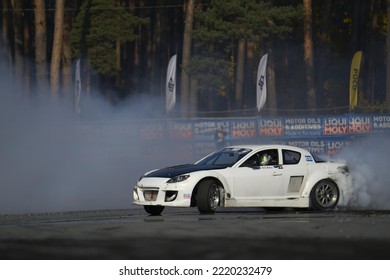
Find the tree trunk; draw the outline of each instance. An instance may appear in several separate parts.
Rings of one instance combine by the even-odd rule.
[[[64,14],[64,0],[57,0],[56,3],[55,13],[54,32],[53,46],[52,53],[50,73],[50,82],[51,96],[57,99],[59,95],[60,81],[60,72],[61,60],[62,48],[63,36]]]
[[[70,42],[71,24],[72,19],[69,11],[64,14],[64,25],[63,34],[62,57],[62,80],[63,88],[62,92],[65,98],[69,101],[73,100],[72,65],[72,54]]]
[[[190,81],[190,92],[189,101],[190,113],[190,117],[196,117],[197,107],[197,102],[198,102],[197,98],[198,84],[198,80],[193,78],[191,78]]]
[[[373,0],[371,4],[370,10],[372,15],[371,18],[370,26],[368,30],[367,38],[369,38],[368,51],[368,55],[371,59],[368,59],[368,67],[365,90],[362,91],[366,93],[366,97],[370,102],[372,104],[374,104],[375,98],[375,80],[377,73],[376,72],[377,65],[380,65],[383,53],[376,50],[377,36],[379,24],[378,19],[379,21],[380,4],[381,0]]]
[[[312,5],[311,0],[303,0],[305,13],[304,24],[304,58],[306,71],[307,101],[308,108],[312,110],[316,109],[316,93],[314,85],[314,78],[313,55],[313,51],[312,28]]]
[[[186,116],[188,113],[188,108],[191,112],[196,110],[193,108],[189,108],[189,102],[190,98],[192,100],[191,104],[197,104],[193,101],[195,97],[190,97],[190,78],[185,68],[189,65],[190,60],[191,56],[191,51],[192,39],[191,34],[193,27],[194,10],[195,6],[194,4],[194,0],[187,0],[186,7],[186,12],[184,32],[183,41],[182,66],[181,77],[181,89],[180,93],[181,101],[181,108],[182,116]]]
[[[161,92],[162,94],[161,88],[165,88],[160,85],[159,81],[161,69],[160,60],[162,50],[161,43],[161,10],[157,9],[154,16],[155,17],[153,29],[153,37],[152,52],[151,56],[152,60],[152,64],[150,68],[151,81],[150,86],[150,91],[157,96],[161,98]]]
[[[317,104],[325,104],[325,85],[327,78],[327,70],[329,66],[330,52],[330,34],[331,16],[332,12],[333,4],[332,0],[321,1],[321,12],[322,10],[320,29],[320,34],[319,38],[320,42],[318,45],[318,51],[320,55],[318,56],[316,62],[318,62],[316,69],[318,69],[316,77],[316,98]]]
[[[256,89],[257,69],[257,61],[254,59],[258,57],[255,55],[258,47],[257,43],[249,41],[246,48],[246,59],[244,75],[244,106],[250,110],[256,109],[256,94],[253,93]]]
[[[270,111],[270,115],[276,116],[277,114],[277,104],[276,87],[275,68],[273,50],[269,48],[268,53],[268,57],[267,64],[268,64],[267,71],[267,79],[268,77],[267,84],[268,106],[267,106]]]
[[[14,51],[15,73],[16,77],[19,81],[23,80],[23,44],[23,32],[22,17],[23,11],[22,13],[23,8],[21,0],[12,0],[13,16],[14,43]],[[17,87],[17,89],[21,90],[22,89]]]
[[[45,4],[45,0],[34,0],[34,4],[35,8],[34,7],[35,25],[35,52],[36,74],[36,80],[37,88],[38,92],[46,89],[48,82],[47,57],[47,48],[46,46],[47,42],[46,31],[47,33],[46,25]]]
[[[9,0],[2,0],[2,9],[3,7],[2,16],[2,43],[1,41],[2,61],[6,62],[4,63],[6,64],[4,65],[9,67],[12,63],[12,59],[9,41],[9,22],[10,18],[8,10],[10,9],[9,2]],[[7,74],[9,75],[9,71]]]
[[[386,62],[386,106],[389,113],[390,111],[390,20],[388,20],[387,23],[387,27],[386,46],[387,53]],[[390,19],[390,0],[387,0],[387,18]]]
[[[245,52],[245,48],[246,44],[245,39],[240,39],[238,43],[237,60],[237,68],[235,86],[235,107],[238,109],[242,109],[243,99],[244,77]]]
[[[29,27],[30,25],[29,21],[25,20],[24,19],[23,26],[23,47],[24,59],[29,59],[30,57],[30,31]],[[25,63],[24,63],[23,84],[23,91],[25,95],[29,95],[30,91],[30,67],[31,67],[29,62]]]
[[[120,88],[121,86],[121,70],[120,72],[121,66],[121,44],[120,40],[117,39],[115,44],[116,54],[116,71],[115,84],[117,88]]]

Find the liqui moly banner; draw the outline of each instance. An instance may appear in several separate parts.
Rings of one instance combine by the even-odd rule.
[[[332,156],[338,154],[341,150],[350,145],[351,145],[352,141],[352,140],[345,138],[333,139],[335,138],[325,139],[325,145],[326,149],[325,150],[327,155]]]
[[[162,140],[166,138],[165,131],[166,131],[166,127],[165,123],[156,121],[151,121],[153,122],[147,122],[140,124],[139,125],[139,129],[138,134],[139,132],[139,138],[142,140]]]
[[[260,112],[264,105],[266,101],[267,90],[266,77],[266,70],[268,54],[265,54],[261,59],[259,63],[257,75],[257,87],[256,85],[257,107],[258,111]]]
[[[284,127],[285,127],[283,118],[263,118],[259,120],[258,124],[259,132],[259,136],[264,136],[275,137],[284,136]]]
[[[167,73],[166,84],[166,111],[169,112],[174,108],[176,101],[176,60],[177,56],[175,54],[170,60],[168,67]]]
[[[249,119],[247,120],[235,120],[231,121],[231,126],[230,130],[231,134],[231,138],[235,139],[236,138],[254,138],[257,136],[256,121],[255,119]]]
[[[171,139],[192,139],[193,135],[193,123],[189,121],[172,121],[168,123],[168,127],[169,135]]]
[[[348,124],[348,117],[346,116],[335,116],[333,117],[325,117],[323,120],[323,135],[346,135],[349,133]]]
[[[353,115],[349,117],[349,133],[352,134],[366,134],[371,133],[372,129],[371,117],[370,116],[366,116],[358,115],[357,116]]]

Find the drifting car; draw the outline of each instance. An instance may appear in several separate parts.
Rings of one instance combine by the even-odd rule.
[[[343,176],[348,176],[348,169],[345,162],[333,162],[323,160],[306,150],[301,148],[285,145],[246,145],[225,147],[210,154],[193,164],[173,166],[147,172],[136,183],[133,190],[133,204],[144,206],[145,211],[151,215],[160,215],[165,207],[197,207],[200,213],[214,213],[218,207],[262,207],[266,209],[301,208],[307,208],[324,211],[333,209],[337,206],[340,196],[340,189],[339,182]]]

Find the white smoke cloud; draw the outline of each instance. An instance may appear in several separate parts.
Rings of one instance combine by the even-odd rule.
[[[0,100],[0,215],[45,212],[132,208],[132,187],[136,181],[145,171],[155,167],[153,163],[143,161],[142,154],[146,148],[134,134],[134,123],[150,111],[158,115],[158,110],[151,109],[160,105],[160,100],[150,97],[138,102],[133,101],[125,102],[120,106],[110,106],[104,99],[92,94],[82,100],[80,117],[73,112],[72,105],[65,101],[49,102],[49,93],[41,93],[39,97],[27,96],[15,87],[19,83],[8,78],[0,78],[1,89]],[[1,77],[5,76],[7,69],[0,67]]]
[[[390,210],[390,172],[389,168],[390,152],[390,134],[381,134],[379,135],[372,135],[365,138],[357,140],[350,146],[342,150],[339,157],[347,161],[349,167],[350,173],[349,177],[342,190],[343,194],[343,198],[339,205],[352,209],[381,210]]]

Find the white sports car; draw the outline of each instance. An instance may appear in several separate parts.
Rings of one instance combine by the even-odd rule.
[[[194,164],[174,166],[148,172],[142,176],[136,184],[133,191],[134,204],[144,206],[145,211],[151,215],[160,215],[165,206],[178,207],[197,207],[200,213],[214,213],[218,207],[263,207],[267,209],[277,209],[286,207],[303,208],[311,208],[315,210],[330,210],[336,207],[340,196],[339,179],[348,175],[348,169],[345,162],[332,162],[322,160],[306,150],[292,146],[280,145],[247,145],[226,147],[208,155]]]

